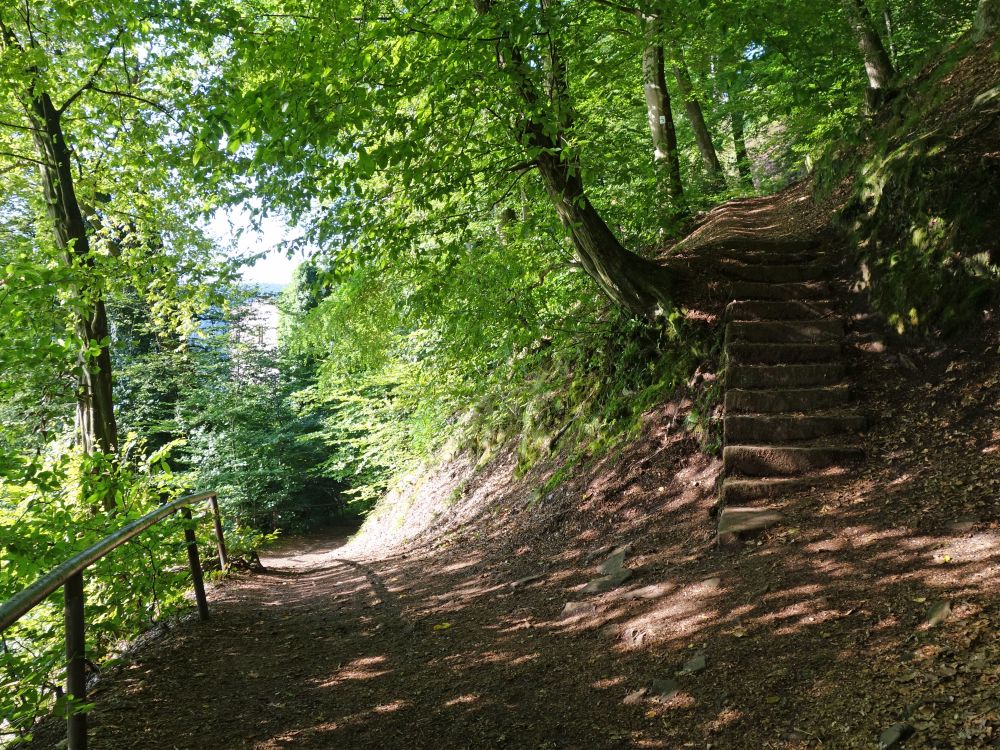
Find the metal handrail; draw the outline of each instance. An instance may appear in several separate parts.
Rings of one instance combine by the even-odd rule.
[[[190,505],[203,501],[210,502],[220,563],[224,571],[229,565],[216,492],[206,492],[170,501],[122,527],[95,544],[58,565],[0,606],[0,632],[10,627],[61,587],[65,589],[64,617],[66,630],[67,694],[71,695],[74,703],[86,702],[84,593],[83,578],[84,570],[136,536],[178,510],[190,521],[191,515]],[[184,532],[200,619],[208,620],[208,610],[203,577],[194,530],[189,525]],[[70,711],[68,717],[68,750],[87,750],[86,713]]]

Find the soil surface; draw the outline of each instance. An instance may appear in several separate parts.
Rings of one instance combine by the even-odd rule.
[[[511,449],[484,463],[464,454],[411,478],[350,543],[343,532],[289,541],[263,556],[266,573],[234,575],[211,588],[211,621],[183,620],[98,681],[93,692],[92,745],[96,750],[138,748],[496,748],[568,750],[590,748],[875,748],[912,732],[904,748],[1000,748],[1000,328],[995,312],[957,346],[919,346],[895,340],[870,320],[859,302],[844,298],[845,308],[857,307],[849,354],[860,407],[872,417],[865,462],[836,484],[781,499],[784,523],[736,548],[718,548],[711,516],[720,463],[686,427],[692,404],[682,397],[648,412],[641,434],[610,453],[567,468],[556,459],[519,477]],[[605,571],[626,579],[603,593],[584,589]],[[42,726],[35,746],[58,741],[59,725]],[[764,222],[767,208],[757,201],[754,216]],[[845,289],[855,270],[844,266]]]

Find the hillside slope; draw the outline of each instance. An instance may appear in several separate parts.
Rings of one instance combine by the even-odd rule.
[[[144,747],[167,736],[176,747],[351,748],[780,748],[995,748],[1000,737],[1000,318],[987,293],[965,309],[966,330],[952,339],[908,337],[933,328],[878,315],[868,292],[890,282],[916,295],[911,275],[871,274],[884,249],[883,222],[858,223],[863,253],[833,223],[852,186],[819,203],[802,184],[769,198],[730,202],[713,210],[666,260],[697,278],[720,248],[752,240],[819,239],[839,252],[833,282],[849,324],[843,352],[858,408],[870,417],[860,441],[865,459],[833,484],[801,488],[781,498],[782,523],[735,545],[719,545],[712,516],[722,464],[696,432],[702,395],[721,373],[702,367],[684,394],[646,411],[639,434],[607,452],[567,463],[565,448],[521,474],[512,442],[488,460],[461,452],[413,474],[385,499],[350,543],[322,539],[274,553],[267,574],[236,576],[215,587],[216,616],[208,627],[184,622],[101,683],[93,716],[96,748]],[[973,103],[997,85],[990,51],[982,46],[949,89]],[[992,109],[966,106],[958,132],[976,132],[984,176],[993,174]],[[688,317],[718,331],[726,295],[708,286],[688,302]],[[964,267],[962,243],[926,261],[928,272]],[[955,227],[996,218],[992,207],[971,200]],[[893,226],[909,233],[929,204],[913,204]],[[886,173],[882,201],[916,190]],[[206,722],[222,693],[229,722]],[[955,102],[947,96],[916,108],[926,114]],[[877,202],[866,207],[869,216],[900,216]],[[177,655],[197,644],[197,671]],[[989,291],[989,269],[971,276]],[[882,138],[860,156],[874,160]],[[976,185],[989,196],[997,184]]]

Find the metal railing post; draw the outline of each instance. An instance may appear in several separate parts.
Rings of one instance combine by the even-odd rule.
[[[97,543],[63,561],[5,602],[0,602],[0,634],[62,587],[64,591],[64,606],[67,712],[67,750],[87,750],[87,714],[79,709],[87,703],[86,668],[85,598],[83,573],[90,566],[150,527],[180,509],[185,520],[185,539],[199,613],[202,620],[207,620],[209,615],[203,575],[190,508],[191,503],[207,500],[211,501],[220,558],[223,567],[228,567],[228,556],[223,535],[218,503],[214,492],[206,492],[163,503],[160,507],[126,524]]]
[[[209,499],[213,516],[214,528],[221,568],[224,571],[228,570],[229,563],[227,550],[225,542],[220,512],[217,497],[213,494]]]
[[[206,621],[209,617],[207,600],[205,592],[202,568],[200,562],[196,538],[191,523],[186,523],[184,532],[187,546],[188,559],[191,568],[193,585],[200,618]],[[185,521],[191,522],[192,516],[190,508],[184,507],[181,511]]]
[[[66,685],[66,692],[73,699],[69,702],[67,716],[68,750],[87,750],[87,715],[77,707],[86,702],[85,644],[84,594],[83,576],[82,571],[71,576],[64,585],[64,600],[65,643],[67,664]]]

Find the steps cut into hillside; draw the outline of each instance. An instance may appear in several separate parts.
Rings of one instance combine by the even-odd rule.
[[[719,540],[726,541],[781,523],[781,497],[834,481],[863,457],[856,437],[866,426],[866,416],[853,409],[843,350],[846,325],[837,310],[828,251],[819,243],[783,244],[763,241],[757,244],[747,243],[722,251],[716,267],[725,280],[718,286],[731,301],[725,309],[725,348],[727,361],[724,426],[723,476],[719,500]]]

